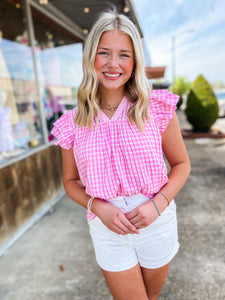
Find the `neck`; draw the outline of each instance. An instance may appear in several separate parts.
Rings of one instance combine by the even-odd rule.
[[[101,98],[100,104],[104,106],[111,107],[118,107],[124,96],[124,90],[118,91],[106,91],[108,92],[102,91],[100,89],[100,100]]]

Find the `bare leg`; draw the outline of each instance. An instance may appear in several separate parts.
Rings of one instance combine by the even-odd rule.
[[[136,266],[130,269],[124,271],[118,272],[111,272],[103,270],[102,271],[106,280],[108,286],[110,290],[114,300],[147,300],[149,299],[147,295],[141,269],[139,264],[136,265]]]
[[[158,269],[152,269],[142,268],[142,271],[144,283],[146,288],[147,294],[150,300],[157,300],[161,290],[162,290],[168,274],[169,268],[170,263]]]

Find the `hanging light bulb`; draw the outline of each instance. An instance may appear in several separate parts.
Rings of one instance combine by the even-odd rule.
[[[89,13],[90,11],[89,7],[84,7],[84,13]]]
[[[130,10],[128,6],[124,6],[123,11],[125,12],[123,13],[128,13]]]

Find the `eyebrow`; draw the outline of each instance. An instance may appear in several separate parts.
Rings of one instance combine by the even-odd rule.
[[[105,47],[99,47],[98,50],[106,50],[108,51],[111,50]],[[124,49],[120,50],[122,52],[127,52],[125,53],[129,52],[127,53],[132,53],[132,51],[127,49],[122,50]]]

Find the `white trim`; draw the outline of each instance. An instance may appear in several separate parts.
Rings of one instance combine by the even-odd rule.
[[[42,208],[33,215],[30,220],[29,220],[19,229],[15,233],[7,242],[3,243],[4,244],[0,246],[0,257],[4,255],[6,255],[9,250],[25,233],[39,220],[48,212],[50,208],[54,206],[65,194],[65,192],[63,189],[59,194],[50,201],[42,206]]]

